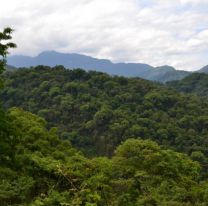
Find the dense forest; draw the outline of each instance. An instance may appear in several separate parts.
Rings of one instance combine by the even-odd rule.
[[[106,74],[92,71],[86,72],[80,69],[69,70],[59,66],[53,68],[41,66],[29,69],[19,69],[14,72],[6,72],[4,75],[4,82],[5,86],[1,94],[5,108],[15,107],[19,107],[36,114],[46,119],[49,124],[49,128],[56,126],[61,138],[70,140],[72,144],[83,151],[88,155],[92,156],[97,155],[111,156],[114,150],[121,142],[131,138],[152,139],[161,145],[165,148],[171,148],[177,151],[183,152],[194,157],[199,155],[201,160],[207,162],[208,148],[208,102],[204,99],[189,95],[184,95],[177,92],[162,85],[157,84],[137,78],[112,77]]]
[[[104,157],[100,157],[88,159],[79,152],[73,148],[68,140],[62,140],[57,136],[55,128],[46,129],[46,123],[42,118],[17,108],[8,110],[4,117],[1,114],[1,122],[4,126],[1,130],[1,156],[0,161],[1,165],[0,170],[1,179],[0,186],[0,205],[4,206],[11,205],[16,205],[47,206],[51,205],[88,206],[101,206],[105,205],[118,206],[130,206],[134,205],[141,206],[162,205],[166,206],[197,205],[206,205],[208,198],[207,190],[208,182],[204,181],[200,181],[200,164],[191,160],[186,155],[163,149],[155,143],[149,140],[129,139],[116,148],[114,156],[110,159]]]
[[[5,72],[1,77],[1,84],[5,84],[1,91],[2,105],[0,112],[0,206],[7,206],[206,206],[208,201],[208,182],[207,178],[208,148],[208,103],[205,99],[190,95],[184,95],[161,85],[137,78],[112,77],[106,74],[92,71],[86,72],[80,69],[68,70],[60,66],[52,68],[42,66]],[[12,43],[2,44],[1,40],[10,40],[12,31],[9,27],[0,33],[0,73],[4,70],[6,63],[6,57],[9,48],[16,46]]]
[[[177,90],[178,91],[186,93],[193,93],[200,96],[208,96],[208,74],[202,73],[194,73],[189,76],[183,79],[184,80],[173,81],[167,82],[167,85]]]

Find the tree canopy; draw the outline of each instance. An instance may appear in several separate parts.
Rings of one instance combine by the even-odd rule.
[[[114,156],[110,159],[103,157],[98,157],[89,159],[83,156],[83,154],[73,148],[68,140],[62,140],[57,136],[55,128],[47,129],[47,125],[44,119],[30,113],[17,108],[13,108],[8,111],[8,116],[12,125],[18,133],[9,144],[8,151],[13,151],[7,155],[7,163],[1,163],[0,172],[1,176],[0,187],[0,203],[2,206],[11,205],[27,205],[42,206],[55,205],[98,206],[109,205],[113,206],[150,205],[203,205],[207,202],[206,182],[198,182],[200,175],[200,165],[192,160],[186,155],[169,150],[162,149],[158,144],[149,140],[133,139],[129,139],[121,144],[116,150]]]
[[[200,152],[203,156],[203,164],[206,165],[208,152],[207,146],[208,130],[208,103],[205,99],[190,95],[181,94],[167,87],[137,78],[112,77],[106,74],[92,71],[87,72],[80,69],[71,70],[58,66],[54,68],[41,66],[28,69],[24,68],[14,71],[5,73],[4,78],[5,86],[1,93],[4,108],[19,107],[36,114],[46,119],[50,127],[57,127],[60,138],[70,140],[74,146],[80,149],[90,156],[98,155],[111,156],[114,150],[121,142],[130,138],[134,138],[151,139],[166,148],[171,148],[177,151],[183,152],[194,157],[195,152]]]
[[[193,74],[179,81],[172,81],[167,83],[167,85],[175,89],[180,92],[187,93],[192,93],[196,95],[203,96],[207,97],[208,95],[208,74],[204,73],[193,73]]]

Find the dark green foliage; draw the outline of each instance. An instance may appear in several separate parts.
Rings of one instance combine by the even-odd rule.
[[[208,104],[205,100],[192,96],[183,95],[165,87],[137,78],[112,77],[106,74],[91,71],[87,72],[79,69],[73,70],[67,70],[60,66],[52,68],[41,66],[31,69],[20,69],[14,72],[7,72],[5,75],[5,87],[1,95],[4,101],[4,106],[8,108],[15,106],[19,107],[37,114],[45,118],[49,123],[49,127],[57,126],[60,135],[64,139],[68,139],[77,147],[91,155],[106,155],[111,156],[116,146],[126,139],[134,137],[140,137],[143,139],[152,139],[167,148],[171,148],[191,155],[194,151],[200,151],[206,158],[208,154]]]
[[[182,80],[178,81],[172,81],[167,83],[167,85],[177,90],[178,91],[186,93],[193,93],[202,96],[208,96],[208,74],[202,73],[195,73],[187,77]]]
[[[206,172],[207,158],[207,152],[205,143],[207,118],[206,102],[196,98],[184,96],[162,87],[140,79],[128,79],[121,77],[111,77],[105,74],[93,72],[87,73],[81,70],[68,71],[61,67],[57,67],[53,69],[42,67],[29,70],[25,69],[14,72],[5,73],[7,78],[5,88],[2,94],[4,98],[8,98],[4,105],[10,104],[15,100],[17,105],[29,109],[46,117],[50,122],[49,126],[42,118],[18,108],[11,108],[6,114],[2,112],[0,116],[1,124],[1,140],[0,149],[1,153],[0,166],[0,205],[5,206],[99,206],[187,206],[205,206],[208,199],[206,176],[201,176],[199,163],[193,161],[186,155],[162,148],[156,143],[149,140],[135,139],[129,139],[129,137],[141,137],[147,139],[153,139],[161,143],[165,147],[171,147],[189,153],[192,159],[199,161]],[[96,154],[110,154],[113,158],[99,157],[89,159],[72,147],[68,139],[86,151],[95,147]],[[117,147],[114,156],[112,150],[124,139],[128,139]],[[62,138],[57,137],[57,129],[52,126],[57,125]],[[198,118],[193,122],[191,118]],[[8,89],[14,90],[11,94]],[[187,139],[193,135],[192,139]]]

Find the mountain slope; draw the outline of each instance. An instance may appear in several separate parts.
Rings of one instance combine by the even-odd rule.
[[[190,74],[188,72],[182,71],[178,71],[171,67],[165,66],[159,68],[155,68],[147,64],[135,63],[112,63],[111,61],[103,59],[98,59],[83,55],[77,54],[68,54],[60,53],[53,51],[47,51],[42,53],[35,57],[23,56],[12,56],[8,57],[8,63],[17,67],[27,67],[41,65],[46,65],[52,67],[58,65],[62,65],[67,68],[81,68],[87,70],[94,70],[104,72],[112,75],[116,75],[128,77],[139,77],[150,80],[164,82],[174,80],[181,79]]]
[[[155,81],[164,82],[176,80],[182,79],[187,76],[190,75],[190,72],[177,70],[175,68],[168,66],[160,66],[162,67],[157,67],[150,72],[145,76],[146,79]]]
[[[115,64],[108,60],[102,59],[98,59],[83,55],[77,54],[66,54],[60,53],[53,51],[45,51],[47,52],[42,52],[42,53],[35,57],[21,56],[14,56],[8,57],[8,63],[17,67],[27,67],[41,65],[45,65],[53,67],[54,66],[58,65],[62,65],[67,68],[80,68],[88,70],[93,70],[102,71],[106,72],[110,74],[128,76],[143,76],[147,73],[153,68],[149,65],[145,64],[121,63]]]
[[[1,94],[1,98],[5,108],[9,108],[14,106],[22,108],[44,117],[49,123],[49,127],[58,126],[60,136],[64,139],[69,139],[77,147],[91,155],[112,155],[115,147],[123,141],[131,137],[146,139],[151,139],[159,143],[165,147],[172,148],[178,151],[184,152],[190,155],[194,152],[201,151],[203,159],[208,154],[207,139],[208,132],[206,129],[208,126],[208,102],[202,99],[189,95],[183,95],[173,90],[146,80],[135,78],[113,77],[105,74],[92,71],[87,73],[83,70],[67,70],[60,66],[53,68],[40,66],[32,69],[20,69],[14,72],[9,72],[5,73],[5,87]]]
[[[208,96],[208,74],[202,73],[194,73],[189,76],[181,80],[177,81],[175,81],[167,82],[167,85],[177,90],[178,91],[188,93],[194,93],[198,95],[204,96]]]
[[[204,67],[197,72],[204,73],[208,73],[208,65]]]

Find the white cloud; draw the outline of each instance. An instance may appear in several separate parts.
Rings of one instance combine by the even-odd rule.
[[[52,0],[8,0],[1,3],[0,12],[0,28],[7,26],[15,28],[14,41],[18,44],[18,48],[12,53],[35,55],[44,50],[55,50],[65,52],[73,52],[82,53],[101,58],[107,58],[117,62],[121,61],[130,62],[144,62],[156,66],[167,64],[174,66],[179,69],[193,70],[208,64],[208,61],[206,57],[208,48],[208,0],[130,0],[126,1],[120,0]]]

